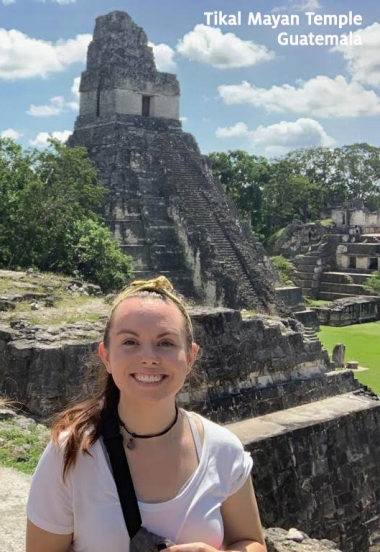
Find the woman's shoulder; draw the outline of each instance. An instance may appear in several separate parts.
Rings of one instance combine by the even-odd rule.
[[[73,448],[73,443],[70,442],[71,432],[69,428],[60,432],[54,439],[52,437],[45,450],[45,454],[52,456],[60,457],[62,459],[67,455],[67,447]],[[77,443],[74,447],[77,448],[77,460],[82,457],[91,457],[96,456],[99,454],[101,447],[100,438],[96,439],[95,441],[88,445],[86,443],[92,432],[92,428],[88,428],[85,432],[80,442]]]
[[[215,422],[214,422],[195,412],[186,412],[194,418],[198,419],[198,421],[203,427],[204,434],[207,439],[209,446],[212,446],[214,444],[219,447],[222,446],[232,449],[236,449],[241,450],[243,447],[238,437],[231,431],[227,428]]]

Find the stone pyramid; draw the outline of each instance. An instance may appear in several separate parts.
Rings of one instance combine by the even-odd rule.
[[[77,119],[74,132],[69,141],[70,146],[85,146],[98,169],[101,181],[109,191],[105,211],[107,223],[120,241],[122,250],[133,257],[136,278],[166,274],[183,294],[207,305],[251,309],[272,314],[285,313],[286,309],[276,294],[274,286],[279,284],[278,276],[261,245],[244,222],[240,218],[235,206],[213,175],[208,158],[202,155],[193,136],[183,131],[179,117],[179,82],[174,74],[158,72],[144,30],[136,25],[127,13],[116,11],[97,19],[93,39],[88,49],[87,68],[82,74],[80,90],[80,113]]]

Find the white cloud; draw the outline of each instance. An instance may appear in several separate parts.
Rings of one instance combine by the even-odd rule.
[[[272,13],[284,11],[303,12],[311,10],[321,9],[322,5],[320,4],[319,0],[288,0],[287,4],[271,9]]]
[[[355,80],[367,85],[380,87],[380,64],[379,60],[380,42],[380,23],[375,23],[370,26],[356,31],[353,35],[357,35],[361,37],[362,46],[346,46],[340,45],[335,47],[330,51],[337,51],[343,54],[344,59],[347,61],[347,68],[349,72]]]
[[[72,133],[72,131],[67,130],[63,131],[55,131],[51,133],[45,132],[40,132],[34,140],[30,140],[30,144],[35,147],[47,147],[49,144],[48,140],[52,137],[62,142],[66,142],[69,137]]]
[[[187,123],[188,121],[188,117],[180,117],[180,121],[183,123]]]
[[[218,88],[219,93],[224,103],[229,105],[238,104],[250,104],[256,107],[264,107],[267,112],[289,112],[325,118],[330,117],[334,118],[345,117],[360,117],[380,115],[380,97],[373,91],[365,90],[358,82],[347,82],[343,76],[338,76],[334,79],[324,76],[318,76],[307,81],[297,81],[297,87],[286,84],[279,86],[274,86],[270,89],[258,88],[245,81],[238,85],[223,85]]]
[[[71,92],[75,99],[78,100],[79,100],[80,93],[79,91],[80,87],[81,77],[78,77],[74,78],[73,84],[71,88]]]
[[[162,43],[157,45],[149,41],[148,46],[152,47],[156,65],[158,71],[167,72],[172,72],[176,70],[177,66],[175,60],[174,61],[175,51],[171,47],[167,45]]]
[[[216,130],[216,136],[219,138],[226,138],[246,136],[249,135],[249,130],[246,124],[242,122],[237,122],[234,126],[230,127],[218,127]]]
[[[8,129],[0,132],[0,136],[3,138],[9,138],[13,140],[17,140],[19,138],[23,136],[23,133],[11,128]]]
[[[81,77],[76,77],[73,82],[73,84],[71,88],[71,93],[73,98],[74,99],[66,103],[67,107],[68,107],[74,111],[79,111],[79,107],[80,93],[79,89],[80,87]]]
[[[2,3],[7,6],[8,5],[14,4],[17,1],[15,0],[2,0]]]
[[[319,146],[330,147],[334,145],[335,140],[328,135],[320,123],[312,119],[306,118],[301,118],[294,122],[282,121],[279,123],[268,126],[260,126],[255,130],[249,130],[245,123],[240,122],[231,127],[225,128],[218,128],[216,134],[218,138],[246,137],[248,142],[248,148],[251,150],[263,149],[265,154],[270,155],[280,155],[285,153],[290,150],[302,147]]]
[[[246,41],[242,40],[232,33],[223,34],[219,28],[215,28],[200,24],[195,26],[194,30],[186,34],[179,42],[177,46],[177,51],[190,60],[202,63],[220,69],[225,69],[247,67],[255,65],[259,63],[272,60],[275,56],[274,52],[269,51],[265,46],[257,44],[251,41]]]
[[[53,2],[63,5],[74,3],[77,1],[75,0],[53,0]]]
[[[63,96],[57,96],[50,99],[50,103],[45,105],[35,106],[33,103],[26,112],[29,115],[37,117],[47,117],[60,115],[60,114],[68,109],[75,111],[79,111],[79,96],[80,76],[74,79],[71,89],[73,100],[67,102]]]
[[[50,104],[46,105],[36,106],[33,103],[30,107],[27,112],[28,115],[39,117],[48,117],[58,115],[62,113],[65,104],[63,96],[57,96],[50,99]]]
[[[10,30],[0,29],[0,78],[7,80],[13,80],[36,77],[46,78],[51,73],[64,71],[71,64],[85,61],[88,44],[91,40],[92,36],[88,34],[78,35],[73,39],[63,40],[61,39],[54,43],[38,39],[32,38],[17,30]]]

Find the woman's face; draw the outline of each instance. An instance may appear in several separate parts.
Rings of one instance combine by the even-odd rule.
[[[122,396],[130,401],[138,401],[142,400],[157,401],[165,399],[173,399],[182,387],[187,375],[191,370],[199,347],[194,342],[190,350],[188,349],[184,316],[174,304],[156,298],[147,298],[132,297],[127,299],[117,306],[113,314],[109,337],[109,343],[107,349],[102,342],[99,347],[99,353],[108,371],[112,376]]]

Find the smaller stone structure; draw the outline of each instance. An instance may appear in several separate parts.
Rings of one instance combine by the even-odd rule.
[[[332,361],[337,368],[341,368],[344,366],[345,356],[345,349],[346,349],[344,344],[336,344],[334,347],[332,355]]]
[[[346,202],[332,210],[332,220],[338,229],[343,227],[350,228],[350,235],[359,235],[363,233],[367,234],[374,233],[380,233],[380,210],[375,212],[371,212],[365,207],[364,202],[360,197]]]
[[[380,319],[380,298],[359,296],[360,297],[351,297],[344,299],[338,299],[330,304],[319,307],[312,307],[312,310],[316,312],[320,324],[334,326],[346,326],[366,322],[372,322]]]
[[[371,273],[380,269],[380,211],[372,213],[364,207],[363,199],[358,198],[350,201],[332,210],[332,223],[328,228],[316,223],[313,233],[311,224],[303,224],[298,221],[294,222],[285,229],[274,246],[274,252],[291,259],[296,269],[293,281],[296,285],[302,288],[303,295],[310,298],[331,301],[342,298],[362,295],[369,296],[374,294],[365,288],[365,284]]]

